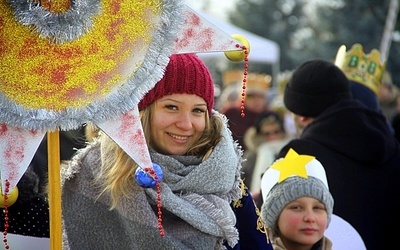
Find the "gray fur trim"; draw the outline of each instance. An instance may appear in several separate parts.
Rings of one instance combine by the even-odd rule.
[[[10,0],[9,2],[14,11],[15,18],[22,24],[27,26],[32,25],[34,28],[34,32],[37,32],[41,38],[47,38],[53,42],[58,43],[62,43],[74,41],[89,31],[92,26],[92,21],[93,17],[101,12],[100,7],[100,0],[71,1],[71,8],[64,13],[53,13],[41,7],[39,2],[33,2],[25,0]]]

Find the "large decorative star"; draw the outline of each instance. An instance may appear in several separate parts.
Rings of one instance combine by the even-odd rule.
[[[306,165],[315,158],[314,156],[306,155],[300,155],[292,149],[289,149],[289,150],[284,159],[275,162],[271,167],[272,168],[278,170],[280,173],[278,183],[279,183],[292,176],[297,176],[302,177],[307,179],[308,177],[307,171],[306,169]]]

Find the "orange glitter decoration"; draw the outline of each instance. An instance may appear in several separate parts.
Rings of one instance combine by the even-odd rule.
[[[54,13],[63,13],[65,12],[70,8],[71,4],[71,0],[39,0],[41,6],[47,10]]]
[[[30,109],[48,109],[58,111],[64,110],[68,107],[83,107],[96,100],[100,100],[125,83],[133,75],[142,63],[148,47],[152,40],[161,11],[160,0],[145,0],[141,1],[123,0],[113,0],[101,1],[101,13],[93,18],[93,29],[78,39],[64,44],[55,44],[41,37],[29,26],[25,26],[14,19],[11,8],[5,0],[0,0],[0,92],[16,103]]]

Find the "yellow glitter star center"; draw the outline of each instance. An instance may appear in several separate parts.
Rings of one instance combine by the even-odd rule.
[[[274,163],[271,167],[272,168],[278,170],[280,173],[278,183],[279,183],[292,176],[297,176],[302,177],[307,179],[308,177],[306,167],[307,164],[315,158],[314,156],[304,155],[300,155],[292,149],[289,149],[289,150],[284,159],[281,160]]]

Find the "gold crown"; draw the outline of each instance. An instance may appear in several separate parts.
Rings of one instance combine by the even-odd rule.
[[[349,80],[354,81],[360,83],[364,85],[370,89],[377,95],[382,85],[382,77],[385,70],[386,62],[381,62],[380,56],[380,52],[376,49],[371,50],[370,54],[366,54],[363,52],[363,48],[361,44],[356,43],[352,47],[346,54],[346,48],[343,44],[338,50],[335,61],[335,65],[339,67],[346,75]]]
[[[271,76],[267,74],[253,73],[248,73],[247,77],[246,88],[246,92],[256,90],[265,92],[268,91],[271,81]],[[225,71],[222,77],[223,85],[226,86],[232,84],[241,83],[243,80],[243,71],[239,70],[233,70],[229,71]]]
[[[225,71],[222,76],[222,81],[224,86],[230,85],[232,84],[241,83],[243,79],[243,71],[239,70],[231,70],[229,71]]]

